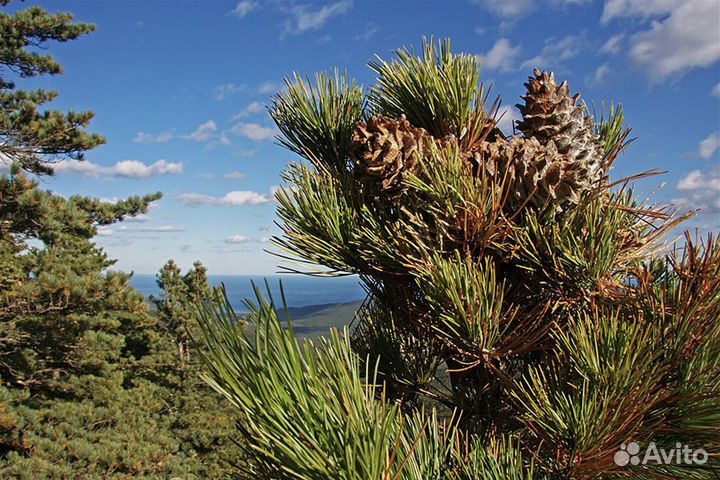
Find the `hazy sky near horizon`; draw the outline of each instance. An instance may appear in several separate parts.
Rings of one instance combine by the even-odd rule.
[[[61,76],[18,81],[18,88],[47,87],[60,91],[55,107],[92,110],[97,114],[91,129],[107,136],[108,144],[88,153],[86,163],[63,163],[54,177],[41,180],[44,187],[63,195],[82,194],[110,200],[162,190],[164,196],[145,216],[102,229],[96,241],[118,260],[117,269],[153,274],[170,257],[186,268],[197,258],[207,265],[211,274],[271,274],[277,270],[278,258],[263,251],[272,248],[266,239],[277,232],[272,192],[281,183],[280,171],[294,157],[273,142],[276,130],[264,106],[292,71],[307,74],[339,66],[367,87],[374,82],[366,63],[376,54],[387,59],[395,47],[420,46],[422,36],[451,37],[454,51],[475,54],[483,58],[482,80],[503,98],[504,128],[507,134],[527,77],[535,67],[552,70],[586,101],[614,100],[622,103],[637,140],[617,163],[611,176],[618,178],[655,168],[670,172],[639,183],[638,189],[661,201],[704,210],[691,224],[707,230],[720,231],[720,0],[524,0],[419,2],[327,1],[145,1],[107,2],[101,1],[12,2],[11,11],[39,4],[52,11],[71,11],[79,21],[95,23],[98,31],[79,40],[49,47],[66,71]]]

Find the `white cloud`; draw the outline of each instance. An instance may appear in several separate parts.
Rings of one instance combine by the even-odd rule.
[[[113,230],[108,226],[107,226],[101,225],[103,226],[98,226],[96,229],[96,235],[99,236],[106,237],[113,236]]]
[[[205,142],[211,140],[218,128],[214,121],[210,120],[198,126],[194,132],[184,135],[177,134],[171,131],[167,131],[157,134],[151,134],[143,132],[139,132],[134,139],[133,142],[137,143],[156,144],[163,144],[175,139],[181,139],[200,142]]]
[[[283,89],[284,85],[276,82],[270,81],[265,81],[258,86],[258,93],[265,95],[273,94]]]
[[[156,134],[152,134],[143,132],[138,132],[133,140],[134,143],[155,144],[163,144],[167,143],[175,138],[174,133],[170,131],[167,131]]]
[[[183,205],[190,206],[200,206],[204,205],[217,206],[231,206],[262,205],[274,202],[272,196],[268,194],[262,194],[251,191],[232,191],[221,197],[215,197],[208,195],[193,193],[187,193],[179,195],[178,199]]]
[[[126,232],[149,233],[169,233],[182,232],[186,230],[178,227],[167,225],[162,226],[154,227],[148,227],[134,228],[125,226],[121,226],[117,228],[117,232]]]
[[[231,130],[238,135],[256,141],[272,140],[277,133],[277,129],[262,126],[256,123],[248,123],[240,122],[232,127]]]
[[[50,165],[53,169],[55,173],[77,173],[88,177],[107,176],[133,178],[139,179],[168,174],[179,174],[183,172],[183,167],[182,163],[173,163],[163,160],[159,160],[149,166],[136,160],[125,160],[117,162],[114,166],[108,167],[101,166],[88,161],[64,160]]]
[[[720,2],[713,0],[609,0],[605,5],[601,22],[607,23],[616,18],[629,17],[638,17],[642,19],[655,18],[648,29],[635,34],[630,39],[629,56],[637,66],[648,74],[651,83],[657,83],[669,76],[680,76],[694,68],[707,68],[720,60]]]
[[[711,95],[720,98],[720,81],[719,83],[715,85],[711,91]]]
[[[210,120],[198,126],[195,131],[186,137],[189,140],[200,142],[204,142],[210,140],[215,132],[217,131],[217,126],[214,121]]]
[[[257,114],[264,110],[264,106],[261,102],[255,101],[249,104],[238,113],[231,118],[231,121],[233,121]]]
[[[482,66],[490,70],[495,70],[508,71],[513,69],[516,59],[520,52],[520,47],[518,46],[513,47],[508,39],[502,38],[497,40],[491,49],[486,53],[481,55],[482,59]]]
[[[558,8],[566,9],[566,8],[579,6],[593,2],[595,0],[552,0],[552,5]]]
[[[646,19],[651,17],[668,13],[686,0],[606,0],[601,19],[601,23],[606,24],[616,18],[629,17],[638,17]]]
[[[301,4],[292,6],[288,12],[291,18],[286,21],[283,35],[288,34],[300,34],[310,30],[315,30],[321,28],[330,18],[345,13],[351,9],[353,5],[352,0],[342,0],[334,3],[325,5],[318,9],[315,9],[313,4]]]
[[[328,42],[332,41],[332,36],[328,34],[324,35],[323,35],[316,39],[316,43],[321,44],[330,43]]]
[[[224,240],[225,243],[230,244],[256,243],[266,243],[270,241],[270,238],[265,236],[263,237],[252,237],[241,235],[234,235],[229,237]]]
[[[226,147],[231,145],[232,143],[228,137],[226,131],[222,131],[218,136],[212,136],[213,140],[206,144],[206,150],[211,150],[216,148],[219,146],[224,146]]]
[[[231,172],[224,175],[223,176],[224,179],[233,180],[240,180],[246,178],[246,175],[240,172]]]
[[[502,17],[518,17],[530,12],[530,11],[534,9],[534,0],[474,0],[474,3],[479,4],[496,15]]]
[[[379,30],[378,27],[371,23],[367,25],[365,31],[359,34],[354,37],[355,40],[362,40],[368,42],[374,37]]]
[[[236,5],[230,14],[235,16],[242,19],[258,7],[258,2],[253,0],[240,0]]]
[[[521,66],[524,68],[547,68],[555,70],[562,66],[562,63],[575,57],[581,53],[587,45],[586,32],[584,31],[577,35],[569,35],[559,39],[554,36],[545,40],[545,45],[538,55],[523,62]]]
[[[254,156],[257,152],[257,150],[255,149],[249,149],[245,150],[238,150],[234,152],[237,156],[242,157],[250,157]]]
[[[159,160],[150,165],[134,160],[125,160],[116,163],[113,169],[113,175],[118,176],[132,178],[147,178],[153,176],[169,174],[179,174],[183,172],[183,165],[180,163],[171,163],[164,160]]]
[[[250,243],[256,241],[251,237],[240,235],[235,235],[225,239],[225,243],[231,244]]]
[[[96,176],[105,171],[111,175],[112,167],[103,167],[88,161],[64,160],[51,165],[55,173],[78,173],[87,176]]]
[[[720,189],[720,170],[710,171],[693,170],[680,180],[677,186],[677,190],[685,193],[685,197],[674,199],[673,203],[679,206],[692,209],[700,209],[700,214],[713,214],[714,222],[714,228],[720,227]]]
[[[247,85],[243,84],[228,83],[226,84],[217,86],[214,91],[214,96],[216,100],[221,101],[226,99],[234,95],[247,89]]]
[[[152,219],[146,214],[141,214],[143,213],[132,216],[128,216],[124,217],[122,221],[124,222],[137,223],[144,223],[149,221]]]
[[[610,37],[603,45],[600,50],[602,52],[610,55],[614,55],[620,52],[623,42],[625,37],[624,34],[617,34]]]
[[[514,107],[510,105],[504,105],[499,108],[497,114],[496,118],[499,118],[498,126],[501,130],[501,131],[507,135],[512,135],[514,131],[513,127],[516,121],[520,119],[520,115],[518,110]]]
[[[608,64],[603,64],[598,67],[593,74],[586,79],[589,86],[594,87],[599,85],[611,74],[611,70]]]
[[[698,190],[704,189],[713,190],[720,193],[720,172],[703,172],[697,169],[692,171],[680,180],[678,184],[677,189],[681,191]]]
[[[709,159],[713,156],[720,146],[720,132],[714,132],[700,142],[698,152],[701,157],[705,159]]]

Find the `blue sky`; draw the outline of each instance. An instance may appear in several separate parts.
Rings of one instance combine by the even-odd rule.
[[[214,274],[270,274],[277,271],[278,258],[266,253],[268,236],[276,232],[272,191],[280,182],[279,172],[293,157],[274,143],[275,129],[263,106],[292,71],[307,74],[339,66],[367,87],[374,79],[366,64],[375,53],[386,59],[397,46],[420,46],[421,36],[451,37],[454,51],[475,54],[485,58],[481,78],[502,98],[506,129],[533,66],[551,70],[587,101],[620,100],[637,139],[612,172],[615,179],[657,167],[670,173],[638,184],[641,192],[655,193],[654,199],[705,210],[691,224],[707,230],[720,230],[720,0],[524,0],[413,2],[365,2],[346,0],[326,2],[244,0],[239,2],[164,1],[140,2],[55,1],[44,6],[53,11],[72,11],[78,20],[95,23],[98,31],[78,41],[50,47],[66,71],[62,76],[18,82],[21,88],[41,86],[59,90],[58,108],[91,109],[97,114],[91,129],[107,136],[108,144],[88,153],[85,164],[60,164],[55,177],[42,180],[44,186],[64,196],[77,193],[109,199],[162,190],[164,197],[144,217],[103,229],[96,241],[118,260],[117,269],[153,274],[170,257],[186,268],[197,258]],[[36,2],[10,4],[14,10]]]

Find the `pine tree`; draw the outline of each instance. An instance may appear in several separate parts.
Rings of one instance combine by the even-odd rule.
[[[195,262],[192,269],[183,276],[178,266],[171,259],[162,267],[158,276],[157,283],[162,292],[159,298],[152,297],[151,301],[155,306],[158,318],[162,327],[176,336],[178,363],[182,369],[191,361],[190,355],[191,331],[197,330],[197,324],[195,320],[197,305],[209,296],[210,290],[207,280],[207,269],[199,262]]]
[[[219,396],[200,383],[196,368],[178,371],[175,344],[188,341],[181,324],[171,332],[154,317],[145,298],[129,285],[130,275],[109,270],[115,262],[92,242],[99,228],[147,211],[149,204],[161,197],[158,193],[111,203],[80,196],[63,197],[44,190],[28,174],[51,174],[53,161],[60,159],[82,160],[84,152],[104,142],[101,136],[86,131],[92,112],[39,111],[40,106],[56,97],[56,92],[17,90],[8,75],[20,80],[37,75],[61,73],[60,67],[51,56],[33,51],[51,41],[67,42],[93,30],[91,25],[72,23],[70,14],[50,14],[37,6],[12,14],[0,13],[0,136],[0,381],[0,478],[36,479],[55,478],[221,478],[227,466],[215,453],[230,456],[226,432],[234,423],[232,415],[218,404]],[[207,291],[204,268],[198,265],[185,281],[191,295],[182,301],[193,301]]]
[[[157,273],[157,283],[160,289],[159,296],[149,299],[155,307],[154,315],[157,319],[157,329],[160,339],[152,356],[147,357],[146,361],[152,380],[165,389],[162,398],[171,411],[166,428],[180,444],[183,451],[195,457],[185,465],[189,470],[193,467],[201,478],[220,478],[228,472],[229,464],[239,453],[235,447],[232,437],[237,415],[229,405],[201,379],[201,356],[191,338],[199,335],[197,319],[199,306],[210,294],[206,268],[197,260],[184,276],[174,260],[169,260]]]
[[[0,162],[7,164],[16,164],[29,172],[47,174],[53,172],[48,163],[54,160],[68,158],[80,160],[84,158],[84,152],[104,143],[104,138],[98,134],[88,133],[85,129],[93,117],[92,112],[61,112],[57,110],[39,111],[40,106],[57,98],[57,92],[42,90],[18,90],[13,80],[7,76],[7,71],[21,79],[47,74],[54,75],[62,73],[62,68],[51,55],[39,53],[33,49],[42,48],[49,42],[67,42],[93,31],[95,26],[82,23],[72,23],[72,15],[67,13],[52,14],[39,7],[31,7],[11,15],[0,11],[0,64],[5,71],[0,71]],[[0,8],[8,5],[11,0],[0,0]]]
[[[270,112],[282,134],[281,143],[303,158],[284,173],[286,185],[276,196],[283,234],[274,241],[284,252],[313,267],[296,270],[315,275],[357,274],[369,293],[352,326],[316,343],[298,341],[291,328],[283,329],[276,304],[258,292],[256,302],[248,302],[254,337],[237,335],[238,317],[220,291],[203,311],[201,325],[208,348],[208,381],[236,407],[243,418],[242,445],[252,460],[238,467],[240,479],[424,479],[637,478],[713,478],[720,438],[720,243],[715,235],[701,241],[686,233],[684,245],[669,251],[662,239],[687,216],[657,205],[645,205],[634,193],[630,179],[608,180],[610,168],[629,143],[621,107],[614,107],[595,120],[564,82],[558,88],[551,73],[536,71],[529,80],[518,135],[508,138],[497,128],[497,102],[489,104],[474,55],[452,55],[449,42],[424,42],[421,56],[400,49],[393,60],[371,62],[378,81],[367,93],[340,73],[316,75],[314,83],[295,77],[273,101]],[[621,445],[632,441],[674,450],[677,441],[714,454],[705,465],[617,465],[614,459]]]

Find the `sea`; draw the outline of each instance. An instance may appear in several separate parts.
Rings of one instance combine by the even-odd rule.
[[[246,311],[243,301],[248,298],[252,300],[255,298],[253,283],[258,287],[264,296],[268,296],[266,282],[276,303],[281,305],[280,284],[284,292],[288,307],[303,307],[315,305],[336,304],[354,302],[364,299],[366,295],[356,276],[325,278],[296,275],[256,276],[234,275],[209,275],[208,280],[211,286],[217,286],[224,285],[231,304],[236,311]],[[148,298],[152,295],[157,296],[160,292],[154,275],[135,274],[130,281],[131,285]]]

